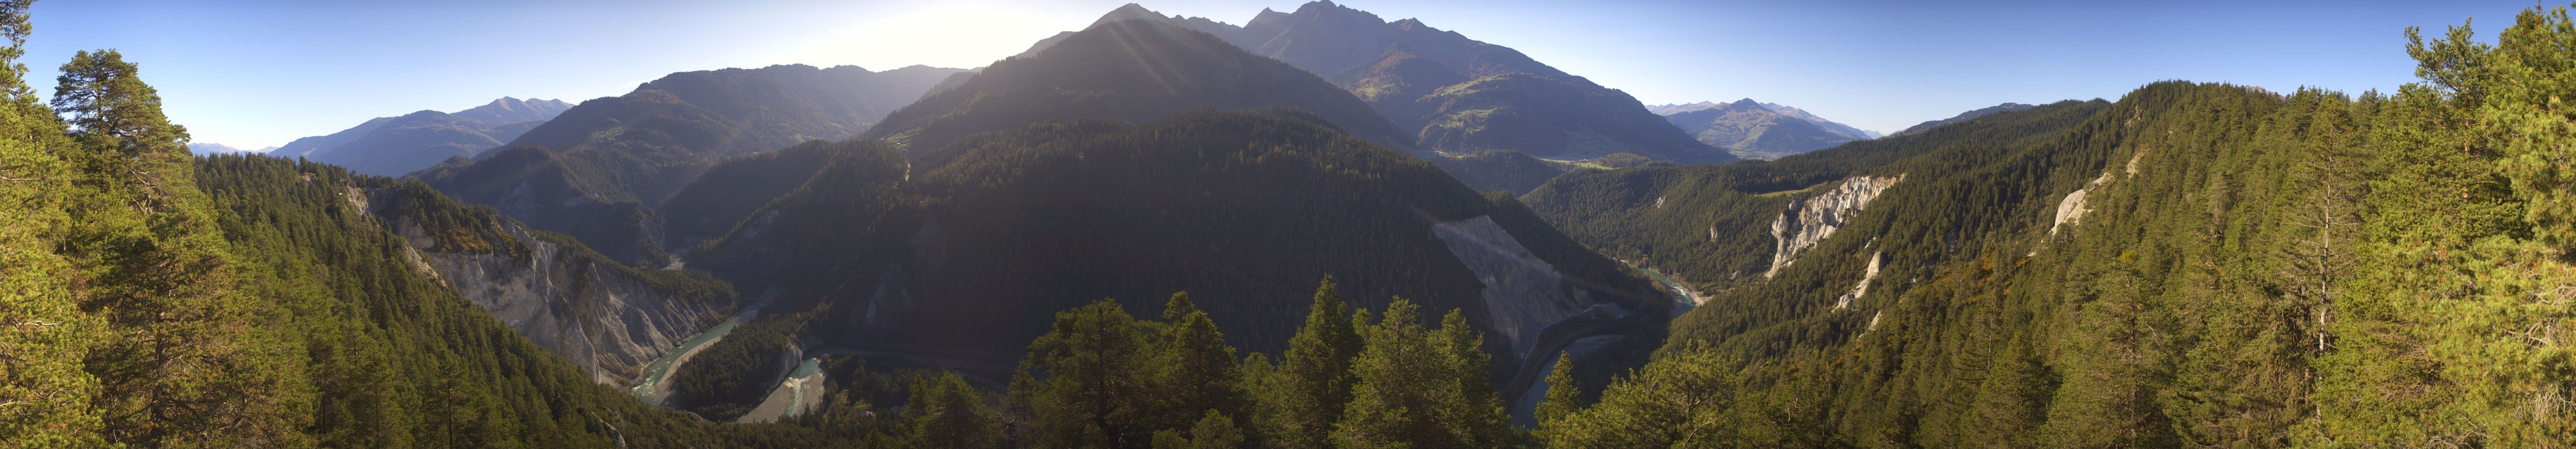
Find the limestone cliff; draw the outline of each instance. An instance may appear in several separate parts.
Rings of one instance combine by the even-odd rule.
[[[439,210],[426,214],[419,194],[400,187],[366,189],[363,199],[353,194],[352,203],[369,211],[409,244],[415,264],[542,347],[587,370],[595,382],[621,385],[641,372],[642,367],[701,330],[733,302],[729,289],[705,287],[718,281],[676,273],[641,271],[615,263],[565,238],[542,236],[514,220],[491,214]],[[468,247],[442,243],[440,238],[460,234],[486,234],[499,236]],[[472,217],[455,223],[459,216]]]
[[[1770,230],[1776,241],[1773,260],[1764,277],[1772,277],[1793,263],[1798,255],[1818,244],[1842,227],[1881,193],[1903,179],[1903,174],[1892,177],[1856,176],[1845,179],[1836,188],[1802,200],[1791,202],[1786,210],[1774,222]]]
[[[1587,290],[1567,287],[1565,278],[1552,265],[1533,254],[1488,216],[1480,216],[1472,219],[1434,224],[1433,231],[1459,260],[1470,269],[1485,286],[1480,295],[1487,311],[1488,327],[1517,353],[1528,351],[1536,343],[1542,330],[1553,323],[1602,307],[1613,315],[1626,315],[1626,310],[1606,301],[1596,301]]]

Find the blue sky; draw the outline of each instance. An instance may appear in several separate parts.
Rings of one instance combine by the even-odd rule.
[[[880,70],[916,64],[972,68],[1020,51],[1039,38],[1080,27],[1128,0],[949,0],[945,1],[363,0],[41,0],[34,5],[35,33],[28,42],[31,84],[49,92],[56,67],[78,49],[117,48],[160,90],[172,120],[189,127],[197,140],[254,149],[345,129],[366,119],[426,109],[456,111],[506,96],[579,100],[617,95],[670,72],[778,64],[855,65]],[[2236,82],[2285,92],[2303,85],[2345,90],[2388,89],[2413,80],[2401,30],[2418,25],[2432,34],[2473,17],[2485,37],[2506,25],[2529,1],[2258,2],[2254,1],[2046,2],[1794,1],[1469,1],[1350,0],[1341,3],[1393,20],[1410,17],[1484,41],[1516,48],[1543,62],[1631,94],[1649,104],[1749,98],[1800,107],[1826,118],[1883,132],[1997,103],[2112,98],[2147,82],[2165,79]],[[1301,1],[1141,1],[1154,10],[1241,24],[1263,8],[1293,11]]]

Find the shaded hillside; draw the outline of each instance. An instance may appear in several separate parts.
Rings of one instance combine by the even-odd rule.
[[[785,196],[806,184],[820,172],[832,166],[836,155],[850,150],[852,144],[816,140],[770,152],[758,153],[731,158],[712,166],[662,205],[662,214],[673,218],[666,222],[665,248],[685,248],[699,241],[721,237],[754,212],[768,206],[769,201]]]
[[[483,153],[471,160],[457,159],[411,175],[470,203],[494,205],[506,214],[539,228],[563,232],[619,260],[652,265],[667,264],[654,207],[709,166],[726,157],[777,149],[810,139],[835,139],[853,136],[957,70],[916,66],[877,73],[849,66],[825,69],[797,65],[677,73],[643,85],[627,95],[590,100],[510,141],[512,148]]]
[[[979,132],[1014,129],[1043,121],[1091,117],[1154,122],[1194,109],[1235,109],[1283,105],[1317,112],[1348,133],[1391,147],[1412,149],[1413,139],[1350,94],[1299,68],[1243,51],[1213,36],[1155,21],[1107,21],[1065,36],[1039,51],[995,63],[959,85],[928,96],[887,117],[886,123],[870,130],[865,137],[896,142],[916,152],[927,152]]]
[[[1862,134],[1844,132],[1828,128],[1814,120],[1780,112],[1749,98],[1708,108],[1671,113],[1664,116],[1672,124],[1691,134],[1701,142],[1727,149],[1736,154],[1756,159],[1771,159],[1826,148],[1867,137]]]
[[[1464,155],[1452,155],[1431,159],[1434,163],[1462,182],[1480,191],[1509,193],[1516,196],[1527,192],[1564,173],[1566,169],[1519,152],[1507,150],[1488,150]]]
[[[2022,111],[2036,106],[2016,103],[2004,103],[1996,106],[1971,110],[1946,119],[1927,121],[1890,134],[1891,136],[1922,132],[1938,126],[1965,121],[1989,115],[2005,112]]]
[[[1412,18],[1389,23],[1373,14],[1323,1],[1305,4],[1291,14],[1265,10],[1241,27],[1201,18],[1168,17],[1131,4],[1109,13],[1100,20],[1152,19],[1213,34],[1256,54],[1272,57],[1321,76],[1355,94],[1426,148],[1449,152],[1469,152],[1493,149],[1514,150],[1550,159],[1588,159],[1623,151],[1683,163],[1715,163],[1738,159],[1724,151],[1701,144],[1665,123],[1631,96],[1542,64],[1512,49],[1469,39],[1456,33],[1431,28]]]
[[[949,161],[905,179],[890,149],[855,148],[803,186],[744,221],[725,240],[702,244],[691,264],[737,276],[767,276],[789,286],[790,296],[812,295],[833,312],[817,318],[842,337],[1014,354],[1047,328],[1050,313],[1104,297],[1151,298],[1187,290],[1227,332],[1227,340],[1250,350],[1273,351],[1296,328],[1314,281],[1331,273],[1359,303],[1376,307],[1398,294],[1434,310],[1463,309],[1508,370],[1528,351],[1551,351],[1578,336],[1638,332],[1671,304],[1654,286],[1556,233],[1508,197],[1486,197],[1444,175],[1431,163],[1342,134],[1321,116],[1290,109],[1259,112],[1191,112],[1152,126],[1102,120],[1051,122],[969,138],[927,157]],[[1574,317],[1596,305],[1603,308],[1599,319]]]

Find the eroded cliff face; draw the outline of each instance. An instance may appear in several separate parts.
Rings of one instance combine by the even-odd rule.
[[[1901,181],[1904,175],[1892,177],[1855,176],[1846,179],[1834,189],[1802,200],[1793,201],[1772,226],[1772,233],[1776,241],[1774,258],[1764,277],[1774,277],[1782,269],[1792,264],[1798,255],[1813,247],[1843,227],[1881,193]]]
[[[366,208],[407,241],[416,264],[530,340],[587,370],[595,382],[623,386],[641,373],[643,367],[707,326],[725,305],[685,299],[662,292],[630,270],[585,251],[575,251],[537,237],[515,220],[499,219],[479,223],[500,230],[509,240],[494,245],[517,245],[526,251],[441,251],[423,224],[413,220],[408,197],[370,188],[373,207]]]
[[[1854,301],[1866,295],[1868,288],[1880,273],[1885,258],[1884,251],[1873,253],[1865,270],[1864,276],[1853,289],[1837,298],[1834,308],[1838,310],[1851,308]]]
[[[1469,220],[1435,223],[1433,232],[1461,262],[1470,269],[1485,286],[1480,296],[1486,308],[1489,330],[1507,342],[1516,354],[1529,351],[1547,325],[1599,308],[1614,315],[1624,315],[1629,312],[1607,301],[1596,301],[1585,289],[1571,288],[1552,265],[1536,256],[1489,217],[1481,216]]]
[[[2072,224],[2080,224],[2080,218],[2091,210],[2085,201],[2089,191],[2101,188],[2115,180],[2113,173],[2106,172],[2099,177],[2086,183],[2085,187],[2072,191],[2062,198],[2056,210],[2048,234],[2052,236],[2058,233],[2062,227]],[[2126,170],[2133,176],[2137,171],[2137,160],[2133,159]]]

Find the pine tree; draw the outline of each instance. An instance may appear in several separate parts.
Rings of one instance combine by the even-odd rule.
[[[979,393],[955,373],[943,373],[938,376],[921,378],[912,385],[909,402],[904,411],[909,447],[944,449],[980,449],[1001,447],[1002,421],[984,409]]]
[[[1381,320],[1364,335],[1366,345],[1351,367],[1357,379],[1351,390],[1352,399],[1331,437],[1336,446],[1347,448],[1476,448],[1510,446],[1518,441],[1491,386],[1480,341],[1458,312],[1448,314],[1442,329],[1432,332],[1420,324],[1418,306],[1398,296],[1391,302]]]
[[[1219,413],[1229,416],[1242,416],[1245,408],[1240,380],[1242,375],[1232,347],[1225,344],[1223,336],[1209,317],[1192,304],[1187,293],[1174,293],[1165,309],[1166,324],[1160,343],[1153,348],[1157,353],[1149,368],[1153,371],[1154,390],[1168,400],[1157,413],[1163,428],[1177,428],[1191,424],[1191,418],[1206,413]]]
[[[81,147],[76,160],[87,176],[77,185],[97,193],[75,218],[71,238],[97,288],[84,293],[89,306],[101,311],[120,334],[86,359],[89,371],[102,380],[99,405],[109,440],[144,446],[221,445],[280,446],[303,442],[310,391],[293,373],[300,369],[299,349],[275,334],[286,329],[241,295],[237,269],[202,192],[195,188],[184,128],[167,123],[156,92],[137,77],[138,68],[113,50],[79,52],[62,69],[51,105],[73,126],[70,135]]]
[[[1572,374],[1572,363],[1569,354],[1560,353],[1558,359],[1553,362],[1550,373],[1544,380],[1546,391],[1543,401],[1536,406],[1533,416],[1540,429],[1533,437],[1541,441],[1550,440],[1543,430],[1563,425],[1564,420],[1582,407],[1582,398],[1581,389],[1575,385],[1575,380]]]
[[[1031,413],[1033,446],[1067,448],[1121,448],[1144,447],[1151,443],[1156,395],[1145,372],[1149,355],[1136,321],[1112,299],[1106,299],[1058,314],[1053,329],[1033,342],[1021,368],[1023,380],[1015,379],[1013,393]]]
[[[99,447],[108,444],[101,436],[101,418],[89,405],[98,393],[98,379],[84,370],[82,360],[106,334],[99,318],[82,310],[74,289],[82,275],[71,259],[56,253],[71,225],[74,167],[55,155],[76,152],[57,117],[37,100],[24,80],[23,45],[29,31],[28,1],[0,1],[0,33],[9,40],[0,49],[0,205],[0,259],[0,355],[0,405],[0,433],[0,447]]]
[[[1360,353],[1363,345],[1348,314],[1350,309],[1342,299],[1331,276],[1327,275],[1316,292],[1303,328],[1293,336],[1279,364],[1276,389],[1272,393],[1271,435],[1275,447],[1307,448],[1324,446],[1334,423],[1340,422],[1353,380],[1351,369],[1352,359]]]
[[[1484,339],[1467,322],[1460,309],[1452,309],[1443,317],[1441,327],[1431,336],[1448,363],[1448,383],[1436,387],[1448,390],[1436,418],[1461,447],[1498,447],[1513,444],[1517,433],[1509,423],[1509,416],[1491,382],[1492,367],[1491,358],[1483,349]]]

